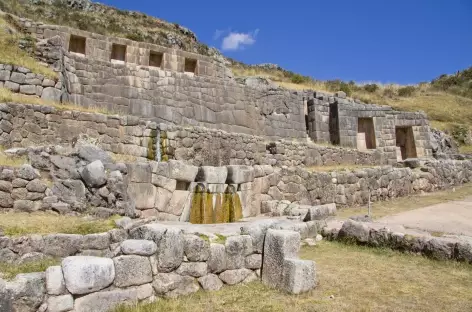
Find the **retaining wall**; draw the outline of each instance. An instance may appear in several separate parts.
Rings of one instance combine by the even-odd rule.
[[[269,286],[295,294],[310,290],[316,286],[315,262],[296,259],[300,246],[300,234],[293,231],[267,229],[271,224],[256,224],[243,226],[241,235],[229,236],[224,243],[210,243],[208,237],[200,234],[185,233],[178,228],[156,224],[148,224],[129,229],[130,240],[123,236],[111,246],[107,258],[91,256],[76,256],[64,258],[60,266],[49,267],[45,273],[18,274],[11,282],[0,280],[0,306],[4,312],[17,311],[48,311],[107,312],[118,304],[133,303],[144,300],[151,302],[160,297],[173,298],[194,293],[201,289],[208,291],[220,290],[224,285],[233,285],[255,281],[262,277],[263,282]],[[108,233],[83,236],[81,244],[105,246],[111,239]],[[31,289],[26,294],[23,289]]]

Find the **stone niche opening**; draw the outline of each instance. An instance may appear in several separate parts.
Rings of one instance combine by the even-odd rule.
[[[111,59],[113,61],[125,62],[126,60],[126,45],[117,44],[113,44],[112,46]]]
[[[339,145],[340,143],[339,121],[338,110],[338,104],[336,103],[331,103],[329,106],[329,128],[330,140],[331,144],[335,145]]]
[[[409,127],[396,127],[395,131],[396,137],[397,160],[400,161],[409,158],[417,158],[416,147],[412,126]]]
[[[189,73],[191,73],[195,75],[197,74],[197,63],[198,63],[196,59],[193,59],[185,58],[185,61],[184,72]]]
[[[69,47],[69,52],[85,55],[86,53],[86,38],[84,37],[73,35],[70,36]]]
[[[161,68],[162,66],[163,57],[163,53],[154,51],[150,51],[149,60],[149,66]]]
[[[376,142],[373,118],[358,118],[357,144],[358,150],[363,151],[376,148]]]

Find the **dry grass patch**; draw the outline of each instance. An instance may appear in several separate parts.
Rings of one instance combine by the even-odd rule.
[[[0,262],[0,277],[8,280],[14,278],[18,274],[25,273],[44,272],[48,267],[58,265],[62,262],[58,259],[51,258],[47,258],[39,261],[29,262],[21,264],[14,264],[4,263]]]
[[[115,163],[120,162],[125,163],[129,163],[136,162],[138,157],[131,155],[120,154],[110,153],[110,155],[112,159]]]
[[[259,282],[225,288],[217,292],[199,292],[193,295],[173,300],[160,300],[152,304],[118,308],[115,312],[149,312],[160,311],[175,312],[179,311],[208,312],[272,311],[276,312],[297,311],[303,312],[326,311],[336,312],[343,311],[470,311],[472,307],[472,266],[453,262],[440,262],[417,256],[409,255],[389,250],[381,250],[349,245],[333,242],[321,242],[317,247],[302,247],[301,258],[316,260],[319,285],[315,290],[298,296],[289,295],[266,287]]]
[[[115,221],[116,217],[104,220],[98,219],[88,216],[78,217],[80,216],[68,216],[58,215],[48,212],[21,213],[19,212],[0,213],[0,229],[2,229],[5,235],[12,236],[20,236],[30,234],[49,234],[53,233],[76,234],[88,234],[105,232],[115,228]]]
[[[2,28],[7,27],[13,28],[7,23],[4,18],[0,14],[0,46],[2,47],[0,50],[0,63],[5,64],[15,65],[23,67],[30,69],[33,73],[41,74],[53,80],[57,80],[58,74],[48,67],[43,65],[37,61],[26,52],[20,49],[18,43],[20,39],[20,34],[9,34]]]
[[[13,157],[5,154],[4,152],[5,148],[1,146],[0,147],[0,164],[1,166],[18,167],[24,164],[25,164],[29,163],[28,158],[25,156],[17,157]]]
[[[85,112],[94,113],[99,113],[109,115],[117,115],[123,112],[111,111],[103,107],[94,106],[92,107],[84,107],[70,103],[60,103],[52,101],[46,100],[33,96],[29,96],[11,92],[9,89],[4,88],[0,88],[0,103],[4,103],[9,102],[13,103],[28,104],[41,105],[54,107],[60,110],[69,110]]]
[[[416,194],[411,196],[398,198],[388,201],[381,201],[372,203],[372,216],[375,220],[386,216],[393,215],[406,211],[412,210],[454,200],[460,200],[472,194],[472,184],[465,184],[465,185],[454,188],[454,191],[450,189],[446,190],[423,194],[423,195]],[[369,209],[365,206],[361,207],[350,207],[339,209],[337,213],[337,217],[342,219],[357,215],[366,215]]]

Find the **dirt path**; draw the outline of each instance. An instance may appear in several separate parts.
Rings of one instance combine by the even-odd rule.
[[[395,215],[385,217],[375,220],[376,222],[391,225],[401,225],[407,228],[417,229],[432,232],[446,233],[460,235],[472,236],[472,196],[468,196],[462,200],[447,202],[409,211],[402,212]]]

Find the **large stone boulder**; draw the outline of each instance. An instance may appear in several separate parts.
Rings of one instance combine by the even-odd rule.
[[[201,286],[203,290],[210,291],[216,291],[220,290],[223,286],[223,283],[216,274],[209,274],[202,277],[198,278],[198,281]]]
[[[18,274],[15,279],[5,285],[4,292],[10,294],[11,302],[7,298],[1,305],[9,306],[13,307],[13,311],[25,312],[36,311],[44,300],[46,290],[45,287],[45,273],[29,273],[27,274]],[[2,287],[0,284],[0,291]]]
[[[220,279],[226,284],[230,285],[234,285],[242,282],[243,281],[253,273],[251,270],[244,268],[241,269],[229,270],[222,272],[219,276]]]
[[[88,294],[89,293],[98,291],[107,287],[112,284],[115,278],[115,267],[112,259],[87,256],[75,256],[66,258],[62,262],[62,266],[66,287],[71,294],[78,295]]]
[[[97,188],[102,186],[106,183],[107,179],[105,169],[103,163],[99,160],[97,160],[93,162],[84,167],[81,173],[82,178],[89,187],[93,187]]]
[[[149,258],[135,255],[129,255],[125,256],[120,256],[113,259],[115,267],[115,277],[114,284],[118,287],[138,286],[144,284],[152,282],[152,273],[151,264]]]
[[[282,278],[283,290],[284,290],[292,294],[298,294],[309,291],[314,288],[316,284],[315,263],[309,260],[291,259],[285,259],[284,264],[282,269],[283,273],[283,280]]]
[[[262,280],[264,284],[274,288],[283,289],[283,267],[285,259],[288,258],[296,259],[300,246],[300,234],[294,231],[269,229],[267,232],[264,245],[264,251],[262,275]]]
[[[126,240],[121,243],[121,250],[124,254],[129,255],[133,255],[150,256],[156,253],[157,249],[157,245],[153,241],[147,240]]]
[[[226,167],[228,171],[226,183],[231,184],[238,184],[250,182],[254,181],[255,175],[254,168],[250,166],[240,165],[230,165]]]
[[[353,240],[359,243],[368,243],[369,239],[370,231],[369,227],[364,223],[352,220],[348,220],[344,222],[338,234],[339,239],[349,240]]]
[[[197,181],[199,182],[203,182],[215,184],[225,184],[227,179],[228,169],[225,167],[201,166],[199,170],[197,177]]]
[[[183,276],[173,273],[159,273],[155,278],[153,283],[153,287],[155,291],[158,295],[173,298],[184,295],[187,295],[198,291],[199,287],[194,277],[187,276]]]
[[[111,310],[115,307],[121,304],[129,303],[134,302],[138,300],[138,293],[137,288],[130,288],[126,289],[116,289],[112,290],[93,293],[76,299],[74,306],[74,312],[107,312]]]
[[[167,230],[158,244],[158,251],[157,255],[158,265],[158,271],[165,273],[170,272],[178,268],[183,261],[184,253],[184,241],[183,237],[182,230],[175,228],[168,228]]]
[[[168,164],[169,172],[169,178],[174,179],[178,181],[190,182],[194,182],[198,172],[198,167],[190,165],[188,165],[183,162],[175,160],[169,160]]]
[[[195,235],[184,235],[184,249],[185,255],[189,261],[198,262],[203,261],[207,261],[210,256],[210,243],[206,240],[202,238]]]
[[[210,256],[207,263],[208,265],[208,270],[213,273],[220,273],[227,269],[227,262],[225,246],[221,244],[212,243],[210,246]]]

